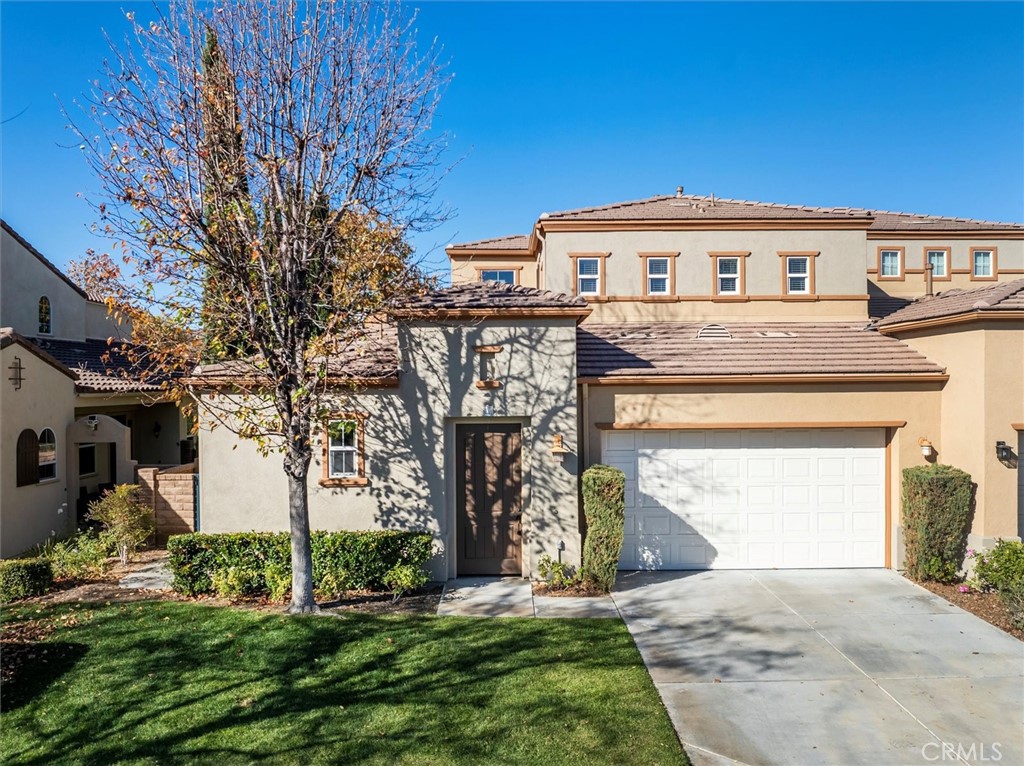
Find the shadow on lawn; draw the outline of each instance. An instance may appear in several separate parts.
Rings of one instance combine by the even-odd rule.
[[[10,763],[37,765],[84,760],[97,763],[284,762],[308,763],[326,758],[335,763],[394,762],[409,754],[436,753],[435,763],[495,761],[494,744],[523,732],[563,730],[594,717],[598,698],[617,716],[651,715],[651,706],[630,710],[649,681],[639,669],[635,649],[618,621],[518,621],[368,616],[293,618],[240,616],[236,611],[163,605],[145,621],[136,616],[144,607],[128,606],[127,616],[99,611],[89,627],[90,659],[73,680],[78,694],[45,697],[46,731],[37,723],[36,710],[26,710],[4,748]],[[583,669],[625,671],[626,688],[594,688],[594,697],[569,691],[575,673]],[[620,747],[621,725],[597,726],[586,746],[596,754]],[[104,683],[93,700],[82,688]],[[543,760],[545,746],[538,742],[537,760]]]
[[[88,647],[82,644],[65,642],[11,642],[5,641],[1,649],[7,656],[5,662],[15,660],[16,664],[11,678],[7,679],[0,690],[0,709],[5,713],[12,712],[40,695],[75,666],[88,651]]]

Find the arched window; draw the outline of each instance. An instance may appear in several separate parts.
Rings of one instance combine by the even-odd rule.
[[[56,478],[57,458],[57,449],[55,436],[53,430],[46,428],[40,432],[38,442],[38,480],[42,481]]]
[[[39,445],[36,433],[31,429],[25,429],[19,435],[17,442],[17,486],[19,487],[38,483],[38,471]]]
[[[45,335],[52,334],[52,321],[51,306],[49,298],[45,295],[39,298],[38,311],[38,333]]]

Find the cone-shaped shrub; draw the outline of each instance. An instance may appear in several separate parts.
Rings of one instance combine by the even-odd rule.
[[[969,530],[973,492],[971,477],[968,473],[947,465],[913,466],[903,470],[903,497],[902,506],[905,549],[905,570],[910,577],[920,580],[953,581],[964,560],[967,534]]]
[[[623,539],[624,525],[624,493],[625,475],[621,470],[604,465],[593,465],[584,472],[582,482],[584,511],[587,523],[587,534],[583,552],[582,577],[585,584],[609,593],[614,585]]]

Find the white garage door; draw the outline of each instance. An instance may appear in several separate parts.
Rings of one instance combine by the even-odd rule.
[[[754,430],[606,431],[603,436],[603,461],[626,473],[626,525],[620,569],[883,567],[885,562],[885,454],[883,429],[841,429],[787,430]]]

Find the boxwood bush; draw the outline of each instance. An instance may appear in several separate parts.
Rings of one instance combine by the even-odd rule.
[[[1016,541],[998,540],[996,546],[991,550],[981,552],[974,557],[974,580],[980,589],[996,591],[1007,609],[1011,620],[1015,627],[1024,628],[1024,542]]]
[[[289,533],[247,533],[213,534],[195,533],[172,536],[167,543],[175,590],[186,595],[214,593],[224,596],[268,596],[281,599],[290,587],[291,552]],[[404,531],[348,531],[334,532],[316,531],[311,534],[314,586],[318,593],[331,595],[350,590],[388,591],[393,589],[396,581],[409,582],[409,567],[422,572],[432,556],[432,537],[429,533]]]
[[[905,567],[907,574],[914,579],[953,582],[965,558],[967,535],[969,531],[974,488],[969,474],[954,467],[938,464],[903,469],[903,500],[902,504],[904,539],[906,552]]]
[[[611,591],[615,581],[624,534],[624,495],[625,475],[620,469],[598,464],[590,467],[583,473],[582,488],[584,511],[587,523],[587,534],[584,546],[581,575],[585,585],[607,592]]]
[[[30,558],[28,559],[13,559],[0,561],[0,603],[7,603],[15,600],[43,594],[49,591],[52,585],[53,577],[52,568],[49,561],[43,558]]]

